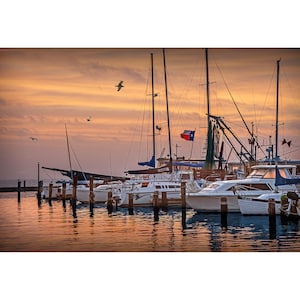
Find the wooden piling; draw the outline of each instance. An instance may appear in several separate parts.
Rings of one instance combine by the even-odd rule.
[[[275,199],[270,198],[269,200],[268,198],[268,205],[269,223],[269,238],[272,239],[276,239],[276,214],[275,203]]]
[[[63,182],[62,187],[62,200],[63,208],[66,209],[66,182]]]
[[[168,207],[167,192],[162,192],[162,210],[166,211]]]
[[[128,211],[130,215],[133,215],[133,194],[130,193],[128,196]]]
[[[227,214],[228,210],[227,199],[226,197],[221,197],[221,213],[223,214]]]
[[[72,196],[71,203],[73,215],[74,218],[77,218],[76,210],[76,206],[77,196],[76,197],[77,185],[78,178],[79,177],[75,176],[73,178],[73,183]]]
[[[18,186],[17,190],[18,194],[18,203],[22,202],[21,201],[21,181],[18,181]]]
[[[42,199],[41,193],[42,195],[43,185],[43,181],[39,181],[38,184],[38,189],[37,194],[38,204],[40,207]]]
[[[275,209],[275,199],[270,198],[269,200],[268,198],[268,212],[269,216],[274,216],[276,214]]]
[[[92,217],[94,213],[94,201],[95,195],[93,191],[93,178],[91,175],[89,185],[89,192],[90,190],[89,197],[90,212],[90,216]]]
[[[227,217],[228,209],[227,198],[225,197],[221,197],[221,205],[220,209],[221,213],[221,227],[226,229],[227,227]]]
[[[49,193],[48,198],[49,206],[52,206],[52,197],[53,183],[50,183],[49,186]]]
[[[186,182],[181,182],[181,205],[182,217],[181,222],[182,220],[182,230],[186,229]]]
[[[108,192],[107,201],[107,209],[109,214],[111,214],[113,211],[113,202],[112,195],[112,191],[110,191]]]
[[[186,182],[181,182],[181,200],[182,208],[186,208]]]
[[[154,220],[155,222],[159,221],[159,211],[158,196],[158,191],[155,191],[153,194],[153,204]]]

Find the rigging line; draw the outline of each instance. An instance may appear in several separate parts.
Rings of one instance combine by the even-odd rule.
[[[73,179],[73,173],[71,159],[70,155],[69,142],[67,128],[66,122],[65,124],[65,128],[66,136],[67,145],[68,155],[70,168],[71,176],[72,181]]]
[[[86,181],[87,179],[84,172],[83,171],[83,170],[80,164],[76,154],[72,146],[73,145],[70,145],[72,152],[78,165],[81,172],[85,179]]]
[[[230,91],[228,86],[220,69],[217,63],[216,64],[216,65],[219,71],[224,82],[226,88],[236,108],[245,126],[247,130],[251,137],[252,135],[253,137],[253,132],[252,134],[246,123],[236,103]]]
[[[270,79],[269,84],[267,91],[267,92],[263,106],[263,109],[259,110],[261,111],[260,115],[258,119],[258,126],[260,123],[261,117],[265,107],[266,107],[267,98],[269,97],[271,86],[273,82],[275,76],[276,66],[277,65],[274,65],[273,70],[273,72]]]

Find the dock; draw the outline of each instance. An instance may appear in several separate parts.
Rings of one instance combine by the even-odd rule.
[[[17,186],[15,187],[0,187],[0,193],[9,192],[18,192],[18,188]],[[38,187],[36,186],[27,186],[29,187],[25,186],[27,187],[21,187],[21,192],[33,191],[37,191],[38,189]]]

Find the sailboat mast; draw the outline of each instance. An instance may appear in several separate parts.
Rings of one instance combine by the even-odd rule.
[[[280,60],[281,59],[277,60],[277,77],[276,94],[276,124],[275,129],[276,127],[275,136],[275,162],[278,162],[279,157],[278,156],[278,109],[279,87],[279,76],[280,64]]]
[[[154,75],[153,58],[153,53],[151,53],[151,63],[152,85],[152,126],[153,144],[153,154],[154,158],[156,157],[155,148],[156,150],[155,139],[155,124],[154,101],[155,96],[154,91]]]
[[[72,167],[70,154],[69,143],[68,137],[67,126],[65,122],[66,139],[67,143],[67,145],[68,155],[70,168],[71,178],[73,181],[73,172]]]
[[[172,152],[171,141],[170,124],[169,112],[168,101],[168,96],[167,79],[166,63],[165,54],[165,50],[163,47],[163,53],[164,71],[165,86],[166,98],[166,105],[167,115],[168,133],[169,147],[170,165],[170,171],[172,171]]]
[[[209,74],[208,57],[208,50],[206,47],[205,51],[206,63],[206,88],[207,104],[207,114],[208,118],[207,120],[207,124],[209,124],[210,120],[210,107],[209,90]]]
[[[207,133],[207,146],[205,164],[205,169],[211,170],[214,166],[214,157],[213,132],[211,118],[210,113],[210,109],[209,88],[209,76],[208,55],[208,50],[206,47],[205,51],[206,61],[206,79],[207,107],[207,124],[208,128]]]

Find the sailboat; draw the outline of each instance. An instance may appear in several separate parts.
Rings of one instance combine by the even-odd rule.
[[[242,214],[247,215],[268,215],[268,204],[270,199],[273,199],[275,202],[275,213],[278,214],[282,213],[286,215],[296,215],[300,216],[300,202],[299,197],[296,185],[300,183],[300,177],[296,177],[294,172],[293,176],[286,176],[281,170],[282,166],[277,164],[279,160],[278,151],[278,115],[279,81],[280,60],[277,61],[277,72],[276,105],[276,119],[275,146],[275,166],[273,166],[275,169],[275,176],[274,189],[272,193],[264,193],[257,197],[252,197],[242,198],[238,200],[239,207]],[[290,166],[295,170],[297,166]],[[284,187],[284,189],[280,189],[280,187]]]
[[[105,198],[104,196],[99,199],[96,196],[95,202],[99,201],[104,202],[107,200],[107,192],[108,188],[107,183],[110,182],[121,182],[127,179],[124,177],[107,175],[96,173],[86,172],[73,169],[72,164],[70,149],[69,137],[66,123],[65,125],[65,129],[67,149],[68,155],[69,165],[69,169],[54,168],[42,166],[42,169],[48,170],[61,173],[64,176],[69,177],[69,180],[62,179],[57,181],[53,184],[52,189],[53,198],[61,199],[62,195],[62,184],[66,182],[66,190],[67,198],[71,198],[73,187],[73,180],[76,175],[77,177],[77,198],[79,198],[83,201],[89,199],[89,188],[90,178],[93,177],[94,187],[102,186],[97,189],[105,190]],[[49,186],[44,186],[42,196],[43,198],[47,199],[49,194]]]
[[[152,204],[154,192],[158,192],[159,198],[162,198],[162,193],[166,193],[168,198],[179,200],[181,199],[181,182],[184,181],[187,183],[187,189],[191,191],[196,191],[200,190],[200,187],[194,179],[194,173],[191,171],[185,171],[181,170],[175,171],[172,167],[172,155],[171,140],[170,125],[168,101],[168,94],[167,83],[166,68],[165,49],[163,49],[164,74],[166,97],[166,104],[168,127],[169,157],[169,161],[164,165],[156,167],[155,148],[156,148],[155,141],[155,130],[154,107],[154,99],[155,95],[154,88],[154,79],[153,56],[151,52],[152,95],[152,132],[153,140],[152,138],[153,154],[150,161],[142,162],[137,163],[142,166],[148,166],[148,169],[127,171],[128,174],[137,176],[123,184],[119,192],[114,194],[114,198],[119,200],[119,206],[128,206],[129,193],[133,195],[133,204],[147,206]]]

